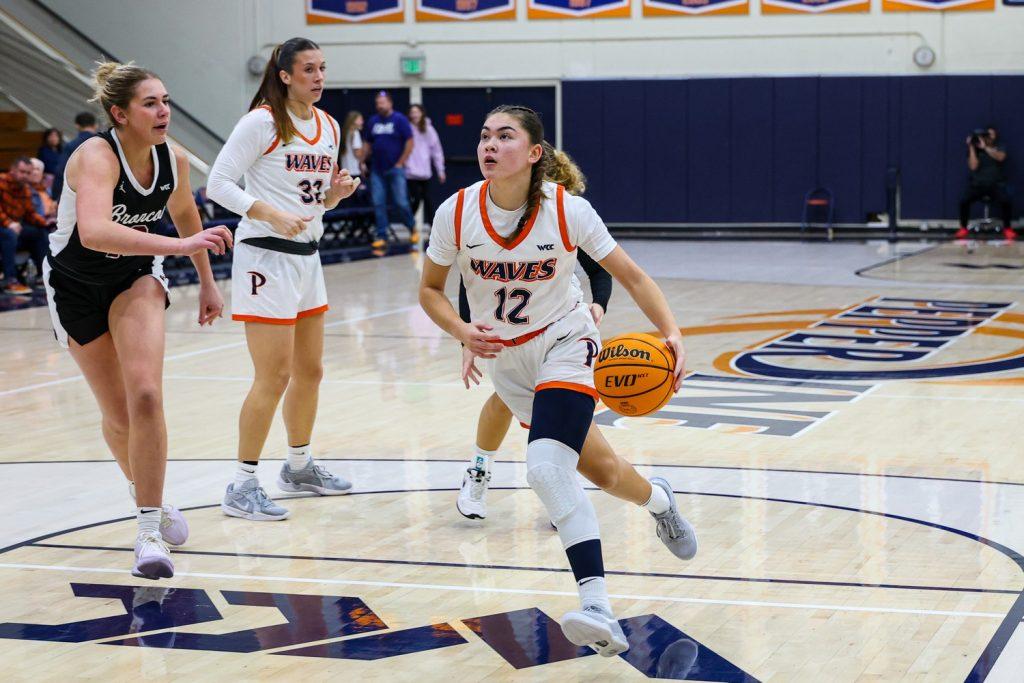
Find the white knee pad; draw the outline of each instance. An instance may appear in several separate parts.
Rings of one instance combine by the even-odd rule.
[[[527,450],[527,481],[543,503],[552,522],[556,525],[563,547],[567,548],[583,541],[599,538],[599,530],[595,510],[576,477],[576,471],[579,455],[565,444],[549,439],[540,439],[529,443]]]

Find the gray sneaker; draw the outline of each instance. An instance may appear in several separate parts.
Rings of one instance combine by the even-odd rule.
[[[253,478],[240,486],[236,487],[234,482],[228,485],[221,508],[225,515],[257,521],[273,521],[286,519],[289,515],[289,511],[275,504],[267,495],[264,489],[260,487],[257,479]]]
[[[612,614],[595,605],[590,605],[581,610],[566,613],[560,621],[563,633],[568,640],[577,646],[588,646],[603,657],[612,657],[628,651],[629,646],[621,626]]]
[[[682,516],[678,510],[673,490],[670,485],[664,478],[655,477],[650,480],[652,485],[662,488],[668,496],[670,503],[670,509],[660,514],[650,513],[656,522],[656,532],[658,537],[675,556],[684,560],[692,559],[697,554],[698,546],[696,534],[692,525]]]
[[[297,492],[306,491],[328,496],[348,494],[352,488],[352,484],[346,480],[331,473],[311,459],[303,469],[293,471],[286,462],[282,467],[278,481],[278,487],[282,490],[288,492]]]

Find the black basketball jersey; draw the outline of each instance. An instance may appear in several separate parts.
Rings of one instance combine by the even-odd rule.
[[[51,266],[81,281],[103,284],[117,282],[142,269],[157,269],[161,264],[164,257],[144,256],[124,256],[92,250],[82,245],[78,232],[76,202],[76,193],[65,180],[64,188],[58,208],[57,230],[50,235]],[[154,232],[165,215],[167,202],[177,183],[177,174],[173,152],[167,143],[152,147],[154,174],[150,187],[144,188],[134,177],[125,158],[116,131],[112,129],[98,135],[110,144],[118,160],[120,170],[118,181],[113,194],[112,221],[129,229]]]

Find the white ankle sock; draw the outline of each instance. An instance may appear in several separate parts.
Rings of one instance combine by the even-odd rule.
[[[474,468],[485,472],[489,472],[491,460],[496,454],[497,450],[485,450],[477,446],[475,449],[475,454],[471,460],[470,464],[470,468]]]
[[[667,493],[659,486],[652,485],[652,491],[650,499],[641,506],[655,514],[660,514],[670,509],[671,503]]]
[[[582,580],[578,587],[582,608],[585,609],[591,605],[597,605],[611,614],[611,609],[607,593],[605,577],[589,577]]]
[[[139,534],[148,533],[160,537],[161,508],[157,507],[138,507],[136,515],[138,524],[138,530]]]
[[[242,461],[237,461],[237,465],[235,474],[234,483],[236,487],[243,485],[251,479],[256,479],[257,465],[250,465]]]
[[[293,471],[299,470],[305,468],[312,458],[310,444],[296,447],[289,446],[287,457],[289,469]]]

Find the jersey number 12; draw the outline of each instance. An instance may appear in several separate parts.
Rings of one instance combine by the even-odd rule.
[[[495,295],[498,299],[498,304],[495,311],[495,319],[515,325],[524,325],[529,323],[529,316],[523,316],[522,313],[529,301],[532,293],[528,289],[518,288],[509,291],[506,287],[496,291]],[[506,306],[510,304],[512,299],[518,299],[518,303],[514,303],[506,313]]]

